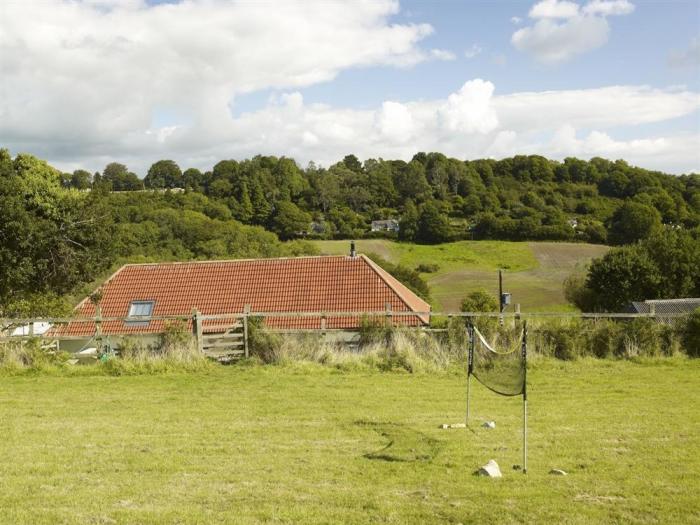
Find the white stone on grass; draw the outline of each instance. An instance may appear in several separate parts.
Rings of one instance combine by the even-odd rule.
[[[487,421],[483,423],[482,427],[490,429],[494,429],[496,426],[496,425],[495,421]]]
[[[502,477],[502,474],[498,464],[495,460],[490,460],[487,464],[481,467],[477,472],[478,475],[483,476],[498,478]]]
[[[554,475],[566,476],[567,474],[564,470],[558,469],[554,469],[550,470],[549,474]]]

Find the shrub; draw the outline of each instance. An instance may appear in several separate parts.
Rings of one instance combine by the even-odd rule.
[[[681,330],[681,335],[684,351],[691,357],[700,357],[700,308],[698,308],[687,318]]]
[[[364,347],[368,345],[381,343],[386,344],[390,341],[395,328],[388,322],[386,318],[382,317],[381,318],[364,315],[360,320],[359,335],[359,346]]]
[[[250,355],[259,359],[264,363],[272,363],[278,360],[280,349],[282,344],[282,340],[280,336],[269,332],[264,329],[264,320],[259,317],[250,317],[248,321],[248,342]]]
[[[549,355],[562,360],[573,360],[585,354],[585,344],[581,344],[579,338],[580,326],[576,325],[568,325],[551,323],[532,330],[534,338],[537,342],[535,346],[536,350],[545,355]]]
[[[652,319],[646,318],[636,318],[624,323],[621,333],[621,337],[618,338],[615,353],[618,357],[623,357],[627,358],[640,356],[649,357],[658,356],[661,352],[661,345],[660,330],[658,322]]]
[[[593,355],[599,358],[607,358],[614,355],[617,342],[621,332],[620,327],[617,323],[609,320],[597,321],[589,337],[589,346]]]
[[[433,273],[437,272],[440,268],[438,264],[430,263],[420,263],[415,269],[416,272],[423,273]]]

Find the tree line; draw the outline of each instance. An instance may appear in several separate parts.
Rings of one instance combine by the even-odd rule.
[[[312,163],[303,169],[288,157],[260,156],[241,161],[221,160],[209,172],[191,168],[183,170],[172,159],[155,161],[142,180],[119,163],[109,163],[102,172],[92,175],[83,169],[62,176],[65,187],[122,191],[180,188],[203,195],[229,209],[230,217],[245,224],[262,226],[286,240],[301,236],[329,239],[357,238],[380,235],[421,243],[436,243],[462,239],[544,240],[576,241],[625,245],[647,237],[663,225],[687,229],[700,226],[700,174],[675,176],[631,166],[622,160],[566,158],[562,163],[536,155],[462,161],[437,153],[417,153],[411,161],[371,159],[362,162],[352,154],[325,169]],[[371,221],[392,218],[401,221],[398,233],[370,233]]]

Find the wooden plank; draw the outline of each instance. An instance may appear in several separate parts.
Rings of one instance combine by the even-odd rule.
[[[235,337],[228,336],[224,337],[215,337],[217,338],[209,337],[204,337],[203,340],[205,346],[211,344],[221,342],[228,342],[236,344],[241,342],[243,338],[242,334]]]
[[[241,347],[243,346],[242,342],[216,342],[218,343],[214,343],[206,345],[205,345],[204,349],[223,348]]]

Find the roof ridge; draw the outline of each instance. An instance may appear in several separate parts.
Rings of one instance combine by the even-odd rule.
[[[216,260],[201,260],[179,261],[145,262],[147,263],[125,263],[119,271],[127,266],[131,267],[148,266],[182,265],[193,264],[206,264],[229,263],[235,263],[257,261],[275,261],[290,260],[313,259],[350,258],[346,255],[307,255],[303,256],[291,256],[279,257],[257,258],[224,259]]]

